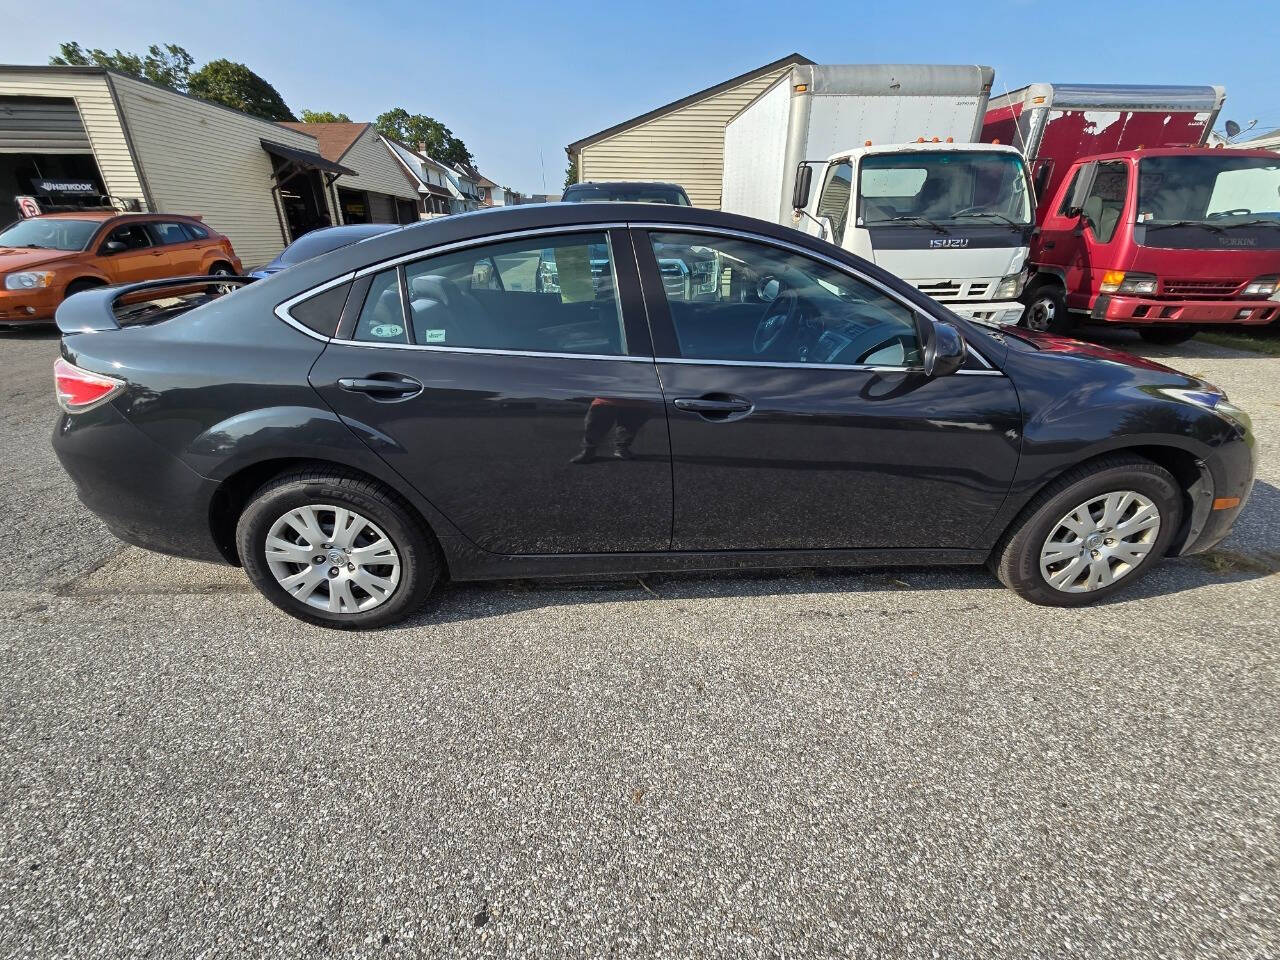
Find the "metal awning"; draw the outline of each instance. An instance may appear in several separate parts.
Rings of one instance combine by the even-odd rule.
[[[336,175],[344,175],[357,176],[357,172],[338,163],[328,160],[319,154],[267,140],[263,138],[260,142],[264,150],[282,159],[296,164],[300,166],[313,168]]]
[[[430,195],[440,197],[446,199],[452,199],[453,195],[445,188],[428,182],[422,182],[422,188]]]

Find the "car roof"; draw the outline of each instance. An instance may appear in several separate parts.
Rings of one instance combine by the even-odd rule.
[[[620,226],[653,224],[679,230],[682,226],[732,232],[746,232],[807,249],[889,282],[889,275],[874,265],[827,242],[791,228],[735,214],[691,206],[622,202],[593,204],[565,203],[529,204],[491,208],[424,221],[341,247],[296,265],[259,285],[243,290],[247,300],[271,293],[275,305],[346,274],[396,259],[432,255],[432,248],[461,244],[495,242],[525,231],[554,230],[561,233],[580,227],[585,232]]]

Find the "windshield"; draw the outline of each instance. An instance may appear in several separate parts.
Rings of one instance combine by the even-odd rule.
[[[1016,154],[992,151],[940,151],[936,153],[911,151],[903,153],[870,154],[861,159],[859,181],[859,219],[867,225],[922,219],[934,222],[1012,222],[1019,225],[1030,224],[1031,207],[1023,159]]]
[[[637,202],[689,206],[689,202],[683,191],[675,187],[653,184],[619,184],[617,185],[576,185],[569,188],[562,198],[564,202]]]
[[[1226,151],[1215,155],[1146,157],[1139,162],[1137,222],[1142,223],[1210,222],[1222,228],[1262,219],[1280,221],[1280,158],[1234,157]]]
[[[83,251],[100,225],[100,221],[56,218],[34,218],[18,221],[0,232],[0,247],[49,249],[67,251]]]

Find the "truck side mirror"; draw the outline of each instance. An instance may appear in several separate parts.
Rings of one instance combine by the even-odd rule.
[[[1092,190],[1097,172],[1097,162],[1091,162],[1082,167],[1072,188],[1066,211],[1068,216],[1077,217],[1081,214],[1083,206]]]
[[[798,166],[793,194],[792,203],[794,209],[803,209],[807,207],[812,181],[812,166],[803,163]]]

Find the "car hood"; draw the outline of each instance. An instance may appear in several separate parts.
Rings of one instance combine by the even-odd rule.
[[[1001,330],[1007,335],[1013,336],[1029,343],[1041,352],[1065,354],[1080,358],[1090,358],[1136,368],[1182,376],[1187,376],[1166,365],[1123,351],[1102,345],[1014,326],[1004,325]]]
[[[0,273],[10,273],[67,260],[82,255],[77,251],[4,247],[0,245]]]

